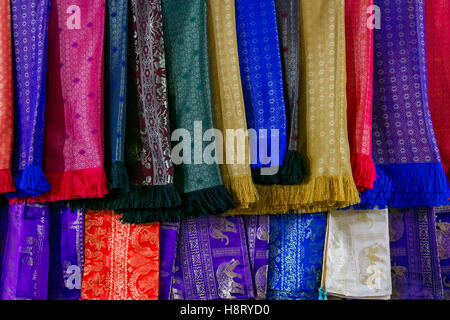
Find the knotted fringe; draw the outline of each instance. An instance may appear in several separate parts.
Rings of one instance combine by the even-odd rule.
[[[351,157],[351,162],[353,177],[356,185],[359,191],[361,191],[373,189],[376,178],[376,174],[375,165],[371,156],[362,154],[356,154]]]
[[[368,190],[362,194],[362,203],[358,208],[378,206],[380,209],[388,207],[401,209],[405,208],[435,207],[449,204],[449,198],[450,194],[448,182],[441,163],[422,163],[418,164],[376,165],[377,179],[372,190]]]
[[[292,185],[299,184],[302,182],[304,175],[304,170],[302,165],[302,161],[300,153],[296,150],[287,150],[286,156],[284,164],[275,175],[261,175],[259,170],[252,170],[252,177],[255,184],[264,185]]]
[[[129,180],[126,167],[125,166],[124,162],[119,161],[115,161],[111,166],[110,181],[109,190],[122,190],[126,192],[130,192],[130,187]]]
[[[289,186],[282,186],[278,185],[270,186],[266,186],[256,185],[257,189],[260,196],[260,200],[254,204],[251,204],[247,210],[235,210],[228,214],[260,214],[258,215],[286,213],[290,211],[297,213],[313,213],[327,211],[334,209],[342,208],[359,203],[360,200],[358,191],[351,176],[317,177],[299,185]]]
[[[12,177],[11,170],[9,169],[1,169],[0,172],[0,193],[14,192],[16,190],[14,181]]]
[[[238,176],[222,175],[223,185],[228,190],[232,197],[234,202],[238,208],[248,208],[249,204],[256,202],[259,198],[257,190],[250,176]]]
[[[209,215],[220,215],[229,210],[236,208],[236,205],[226,188],[222,184],[217,186],[183,194],[182,195],[184,214],[184,218],[194,218]]]
[[[41,196],[31,198],[11,199],[10,203],[25,202],[30,203],[34,203],[52,201],[57,201],[81,198],[89,198],[102,197],[108,193],[107,186],[107,181],[103,167],[69,171],[61,173],[50,173],[46,175],[51,187],[50,191],[41,195]]]
[[[17,191],[16,196],[23,197],[34,197],[39,196],[46,192],[50,190],[51,187],[44,174],[41,167],[29,165],[24,170],[20,171],[15,175],[14,179]]]

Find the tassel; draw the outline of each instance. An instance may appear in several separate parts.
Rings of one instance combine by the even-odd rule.
[[[25,196],[30,196],[32,197],[39,196],[44,193],[49,191],[51,187],[46,178],[41,168],[33,165],[29,165],[22,171],[17,175],[16,180],[16,185],[19,192]]]
[[[252,203],[256,202],[259,198],[257,190],[250,176],[231,176],[228,174],[222,174],[223,184],[232,196],[233,200],[236,204],[237,208],[247,208]]]
[[[319,293],[318,300],[323,300],[322,289],[319,289]]]
[[[374,183],[376,179],[376,174],[375,165],[371,156],[366,155],[362,154],[357,154],[351,157],[351,162],[352,170],[354,179],[359,191],[361,191],[373,189]]]
[[[302,161],[300,153],[296,150],[287,150],[286,156],[284,164],[275,175],[261,175],[259,170],[252,170],[252,176],[254,183],[261,185],[292,185],[299,184],[302,182],[304,175],[304,170],[302,165]]]
[[[229,210],[236,208],[236,206],[231,196],[227,190],[223,185],[217,186],[192,192],[183,194],[182,196],[183,200],[184,216],[186,218],[193,218],[208,215],[220,215]]]
[[[175,222],[180,220],[184,218],[184,213],[183,209],[180,205],[179,207],[173,208],[149,209],[133,210],[120,210],[115,213],[123,214],[120,220],[125,223],[136,224],[143,224],[155,222]]]
[[[129,180],[126,167],[125,166],[124,162],[118,161],[117,161],[112,164],[111,169],[111,177],[110,190],[125,190],[123,191],[128,192],[130,191],[130,187]]]

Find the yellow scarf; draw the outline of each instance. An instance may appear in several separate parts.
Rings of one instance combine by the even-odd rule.
[[[208,27],[209,49],[210,66],[215,128],[222,131],[224,149],[223,156],[224,164],[220,165],[223,183],[232,196],[239,209],[246,208],[252,203],[258,200],[258,194],[251,177],[248,139],[243,135],[247,129],[239,66],[235,20],[235,11],[234,0],[207,0],[208,14]],[[245,147],[244,152],[239,152],[239,147],[234,140],[234,150],[228,147],[226,129],[243,130],[239,137],[244,137]],[[237,160],[239,155],[244,155],[245,160],[238,165]],[[235,164],[228,164],[227,159],[234,155]]]
[[[346,103],[345,0],[317,0],[313,1],[299,1],[300,29],[300,56],[299,129],[298,146],[307,174],[302,184],[290,186],[256,186],[261,199],[246,210],[239,210],[239,214],[271,214],[284,213],[290,210],[301,213],[326,211],[333,209],[346,207],[360,202],[359,195],[352,176],[347,130]]]

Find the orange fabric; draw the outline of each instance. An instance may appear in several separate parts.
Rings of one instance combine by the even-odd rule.
[[[120,221],[120,216],[111,211],[88,211],[85,215],[85,261],[82,285],[82,299],[93,300],[158,300],[159,274],[159,223],[154,223],[138,225],[125,224]]]
[[[13,136],[13,90],[12,47],[10,9],[10,1],[0,1],[0,193],[15,191],[14,183],[12,178],[11,171]]]

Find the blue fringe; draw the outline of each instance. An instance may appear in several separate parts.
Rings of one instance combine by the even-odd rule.
[[[448,182],[441,163],[422,163],[418,164],[376,165],[377,179],[374,186],[374,189],[361,193],[361,204],[354,206],[355,209],[370,209],[376,207],[381,209],[386,207],[402,209],[411,208],[430,207],[441,206],[450,204],[449,200],[450,192]]]
[[[39,196],[49,191],[51,187],[46,178],[43,172],[41,167],[30,165],[23,170],[18,172],[14,177],[16,188],[16,192],[6,194],[8,198],[29,197],[34,197]]]

